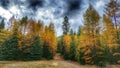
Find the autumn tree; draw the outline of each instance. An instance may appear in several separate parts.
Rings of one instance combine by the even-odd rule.
[[[114,23],[115,31],[118,44],[120,40],[119,36],[120,38],[119,34],[120,32],[119,28],[120,30],[120,25],[119,27],[120,22],[119,17],[120,19],[120,11],[119,13],[120,10],[119,5],[120,7],[120,3],[116,0],[109,0],[111,1],[107,4],[106,5],[105,12],[106,16],[110,17],[111,21]]]
[[[70,50],[72,38],[71,37],[68,33],[67,35],[64,35],[63,40],[63,52],[62,52],[65,59],[70,59]]]
[[[43,56],[48,59],[54,58],[53,57],[55,54],[57,50],[57,40],[54,29],[54,25],[51,23],[50,25],[45,27],[42,37],[43,43]]]
[[[96,50],[100,48],[100,44],[98,44],[99,38],[99,33],[100,29],[99,24],[100,17],[96,10],[94,9],[92,5],[90,5],[88,9],[86,11],[84,15],[85,24],[83,28],[83,32],[81,34],[81,38],[80,36],[81,42],[80,40],[81,44],[81,46],[80,44],[78,48],[82,49],[82,53],[84,53],[82,58],[85,60],[85,63],[92,64],[94,64],[96,59],[95,58],[97,54],[96,52],[98,51]]]
[[[11,34],[10,31],[6,30],[5,27],[5,23],[3,18],[0,24],[0,45],[3,41],[4,43],[4,40],[8,38],[10,35]]]
[[[114,28],[114,24],[110,18],[109,16],[104,15],[103,17],[103,21],[105,28],[105,29],[102,33],[102,41],[101,41],[104,46],[105,46],[106,54],[108,58],[108,62],[112,63],[116,63],[118,61],[114,59],[115,56],[112,56],[116,53],[118,53],[116,56],[120,56],[119,54],[119,48],[118,50],[119,46],[117,42],[116,33],[116,29]],[[116,57],[116,58],[117,58],[118,57]]]

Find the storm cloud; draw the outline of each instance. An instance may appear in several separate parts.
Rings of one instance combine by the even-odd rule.
[[[18,19],[19,19],[25,16],[28,16],[28,18],[32,18],[36,20],[41,20],[46,24],[44,25],[48,25],[51,22],[55,23],[57,35],[61,35],[62,31],[61,27],[63,20],[64,16],[68,16],[69,17],[69,21],[72,27],[70,28],[72,28],[76,31],[78,26],[83,24],[83,15],[86,9],[88,8],[90,2],[93,5],[96,10],[99,10],[99,12],[101,15],[102,16],[104,8],[105,3],[108,3],[105,1],[110,1],[108,0],[0,0],[0,18],[4,18],[4,19],[8,20],[13,16],[15,16],[17,20]]]
[[[8,9],[10,7],[8,7],[10,3],[10,0],[0,0],[0,4],[3,8]]]

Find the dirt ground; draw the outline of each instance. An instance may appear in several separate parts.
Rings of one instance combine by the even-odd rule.
[[[30,61],[26,62],[20,61],[0,61],[0,68],[99,68],[101,67],[97,67],[93,65],[81,65],[75,62],[60,60],[52,60],[48,61],[44,60],[45,61]],[[120,66],[116,65],[110,65],[106,67],[104,68],[120,68]]]
[[[94,65],[80,65],[79,63],[71,61],[65,61],[60,54],[56,54],[54,57],[54,60],[48,60],[50,61],[43,59],[39,61],[0,61],[0,68],[101,68]],[[104,68],[120,68],[120,65],[108,65]]]

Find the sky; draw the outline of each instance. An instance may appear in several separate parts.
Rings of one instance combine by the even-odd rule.
[[[62,35],[62,23],[64,19],[64,16],[68,16],[70,25],[73,30],[76,31],[77,31],[78,27],[83,25],[84,23],[83,24],[84,18],[83,20],[83,15],[88,7],[90,3],[91,4],[92,4],[94,8],[98,11],[99,14],[102,18],[102,16],[104,12],[105,4],[109,2],[109,0],[0,0],[0,19],[3,19],[4,18],[7,23],[12,16],[13,16],[17,19],[19,20],[20,19],[25,16],[29,16],[28,17],[30,20],[31,18],[37,21],[39,20],[43,21],[45,25],[49,25],[50,21],[51,22],[55,24],[55,29],[57,37],[58,36]]]

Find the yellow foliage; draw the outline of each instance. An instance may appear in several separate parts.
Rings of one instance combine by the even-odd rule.
[[[57,49],[57,39],[55,35],[55,32],[50,30],[48,27],[45,27],[45,29],[42,35],[42,39],[43,43],[49,44],[48,45],[50,50],[54,55]]]
[[[0,43],[4,42],[4,40],[10,37],[12,33],[9,31],[4,29],[0,31]]]
[[[90,49],[86,49],[86,52],[85,50],[84,55],[90,54],[91,52],[91,50]]]
[[[64,35],[63,40],[63,44],[67,53],[68,52],[70,51],[70,45],[72,40],[70,35],[66,34],[68,35]]]
[[[109,17],[105,16],[103,20],[103,22],[105,26],[106,30],[105,29],[102,33],[102,38],[104,39],[101,39],[105,42],[102,42],[110,48],[112,48],[118,46],[118,44],[116,44],[117,38],[116,39],[116,34],[119,30],[114,28],[114,24],[113,23],[110,19]]]

